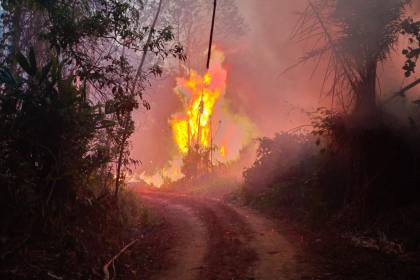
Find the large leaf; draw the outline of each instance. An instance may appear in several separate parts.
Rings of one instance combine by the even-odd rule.
[[[8,68],[0,68],[0,82],[12,87],[16,87],[17,83],[12,74]]]
[[[96,127],[96,129],[99,129],[108,128],[116,125],[116,122],[111,120],[103,120],[99,123],[101,123],[101,126],[100,127]]]
[[[111,114],[116,112],[117,111],[117,107],[113,101],[107,101],[105,105],[105,114]]]
[[[31,75],[32,75],[36,74],[33,72],[29,63],[25,57],[20,51],[16,56],[16,59],[22,69],[26,72]]]
[[[42,68],[40,79],[40,82],[44,81],[48,76],[49,73],[52,65],[52,62],[49,63]]]
[[[37,63],[34,49],[32,46],[30,49],[29,55],[29,59],[31,70],[34,74],[36,73],[37,69]]]

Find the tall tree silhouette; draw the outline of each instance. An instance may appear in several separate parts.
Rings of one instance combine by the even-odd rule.
[[[324,79],[330,83],[329,93],[334,97],[344,94],[347,100],[351,102],[354,111],[363,115],[368,115],[376,111],[377,99],[377,70],[378,64],[388,58],[400,34],[405,10],[410,1],[406,0],[319,0],[315,1],[308,1],[308,5],[297,25],[295,36],[300,39],[307,39],[315,42],[315,46],[302,58],[302,62],[311,59],[324,59],[328,61]]]

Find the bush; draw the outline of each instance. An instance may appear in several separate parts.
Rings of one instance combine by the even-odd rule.
[[[381,225],[390,228],[386,223],[386,217],[410,209],[420,201],[418,186],[420,182],[419,164],[420,152],[419,146],[420,132],[411,125],[399,122],[385,113],[379,113],[368,123],[359,123],[354,115],[338,114],[323,110],[318,117],[314,119],[314,131],[310,134],[278,134],[272,139],[264,138],[260,140],[257,159],[253,165],[244,172],[245,181],[243,191],[246,202],[272,212],[287,214],[289,218],[311,224],[317,224],[320,220],[327,221],[337,220],[344,226],[363,226]]]
[[[95,129],[103,119],[92,106],[83,99],[85,93],[73,86],[73,76],[62,80],[60,63],[52,57],[49,63],[42,67],[38,66],[32,50],[27,58],[19,54],[19,64],[25,72],[18,76],[13,75],[9,69],[4,67],[0,71],[0,132],[0,210],[3,232],[8,232],[14,227],[28,227],[24,231],[36,231],[53,222],[59,215],[72,211],[72,206],[87,193],[86,184],[99,168],[108,161],[106,149],[99,145],[92,147],[91,142],[97,134]]]

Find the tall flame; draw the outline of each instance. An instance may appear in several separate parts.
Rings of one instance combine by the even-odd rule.
[[[172,159],[157,173],[152,175],[140,174],[142,180],[159,187],[167,180],[177,180],[183,177],[182,169],[184,157],[188,154],[191,148],[199,148],[212,149],[210,161],[214,159],[216,164],[221,162],[225,163],[237,159],[241,148],[251,142],[255,135],[256,130],[250,120],[244,115],[238,112],[234,113],[230,110],[228,100],[225,96],[226,92],[227,70],[223,67],[224,57],[223,52],[216,48],[212,52],[212,58],[209,70],[202,75],[195,71],[190,69],[187,78],[177,78],[177,84],[175,91],[183,107],[179,112],[172,115],[169,120],[177,150]]]
[[[197,146],[205,148],[209,148],[212,140],[212,116],[214,112],[216,103],[225,90],[226,84],[226,70],[222,68],[221,59],[220,63],[213,63],[207,73],[201,76],[195,71],[191,69],[188,79],[178,78],[178,86],[175,91],[179,95],[184,107],[184,111],[173,116],[170,121],[172,127],[174,138],[179,150],[183,154],[187,154],[190,148]]]

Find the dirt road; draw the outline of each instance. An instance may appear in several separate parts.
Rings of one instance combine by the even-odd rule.
[[[282,279],[298,279],[295,263],[295,256],[293,248],[279,233],[269,221],[248,209],[234,207],[217,200],[193,197],[179,194],[173,194],[154,192],[142,192],[141,196],[148,207],[166,220],[172,229],[174,241],[172,246],[166,255],[168,265],[164,271],[160,271],[152,279],[160,280],[219,279],[227,280],[234,279],[265,279],[269,280]]]

